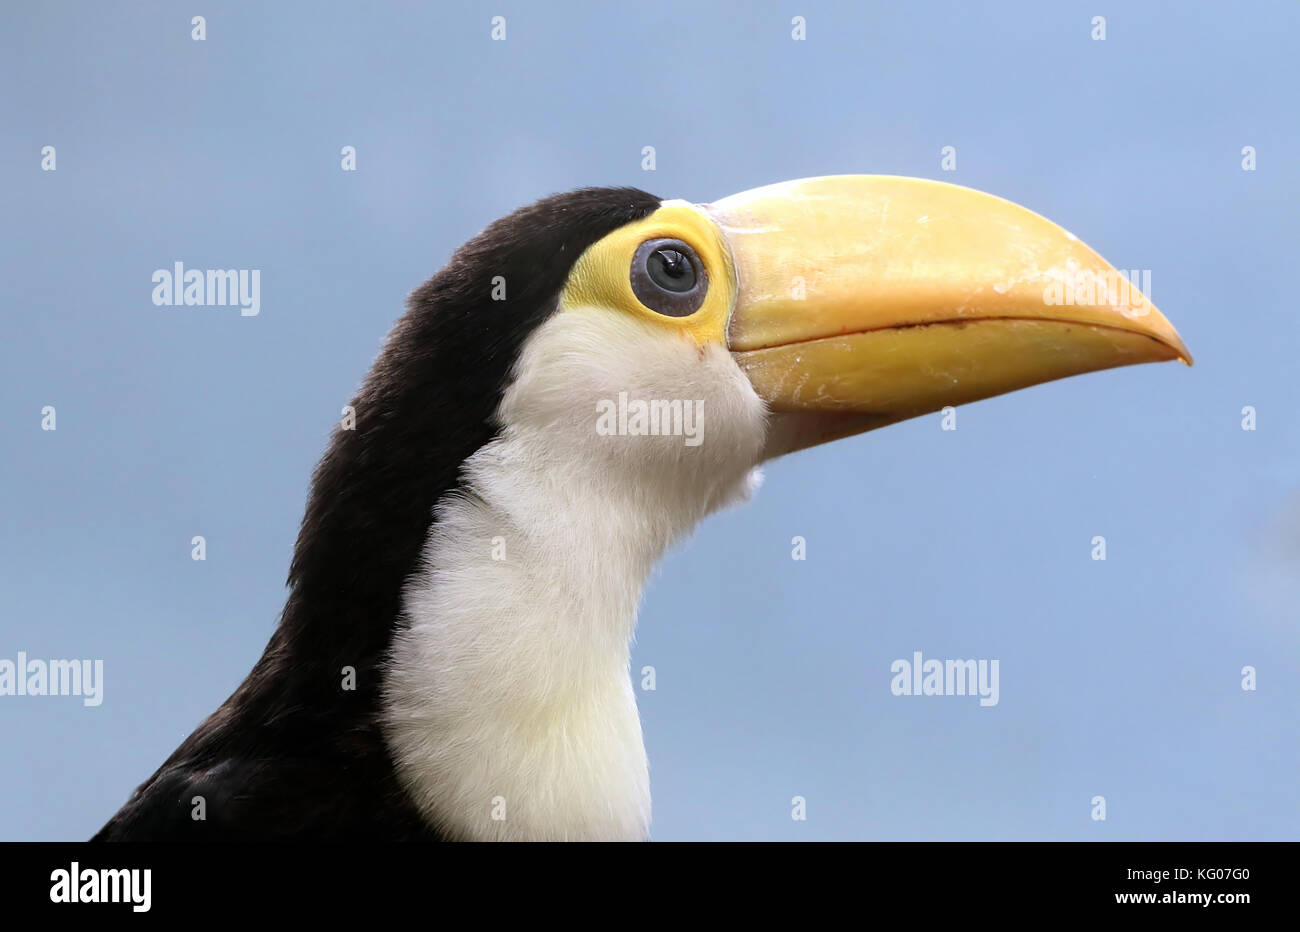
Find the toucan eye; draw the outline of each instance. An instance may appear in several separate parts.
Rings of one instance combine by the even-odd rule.
[[[639,246],[633,258],[630,277],[634,294],[646,307],[664,316],[684,317],[694,313],[703,302],[708,286],[707,275],[698,256],[692,248],[683,242],[673,239],[659,238],[646,241]]]

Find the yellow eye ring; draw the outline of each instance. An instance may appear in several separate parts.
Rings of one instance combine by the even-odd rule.
[[[649,217],[620,229],[589,247],[575,264],[561,296],[560,308],[595,307],[630,314],[690,335],[699,343],[726,343],[726,325],[736,297],[735,273],[729,249],[719,227],[697,207],[681,201],[667,202]],[[687,288],[674,292],[668,266],[679,275],[687,275],[685,261],[696,280]],[[646,263],[663,263],[661,281],[656,281]],[[651,259],[663,250],[680,253],[680,260],[670,255]]]

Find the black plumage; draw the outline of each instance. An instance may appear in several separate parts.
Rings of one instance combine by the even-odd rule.
[[[493,416],[525,338],[549,315],[577,256],[603,236],[656,210],[660,199],[633,188],[592,188],[546,198],[491,225],[456,252],[445,268],[415,292],[355,399],[356,429],[336,430],[315,475],[288,577],[289,594],[277,629],[252,672],[228,700],[192,733],[92,840],[437,839],[399,786],[379,725],[382,666],[400,618],[402,586],[416,566],[438,499],[456,487],[461,463],[496,434]],[[492,300],[493,277],[505,277],[507,300]],[[356,668],[356,691],[342,689],[344,666]],[[196,796],[205,797],[206,820],[192,819]]]

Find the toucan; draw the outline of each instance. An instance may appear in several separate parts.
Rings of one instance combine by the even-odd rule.
[[[94,840],[646,840],[652,826],[648,765],[628,662],[643,585],[659,559],[710,513],[751,495],[759,465],[773,457],[1050,380],[1115,366],[1192,358],[1170,322],[1097,253],[1056,224],[1006,199],[944,182],[883,175],[843,175],[776,183],[705,204],[661,199],[634,188],[588,188],[545,198],[489,225],[411,296],[316,469],[288,575],[288,595],[278,626],[249,676],[95,835]]]

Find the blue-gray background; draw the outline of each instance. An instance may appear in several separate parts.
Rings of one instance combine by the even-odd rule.
[[[799,3],[687,3],[5,4],[0,59],[3,336],[0,340],[0,656],[104,658],[105,702],[90,710],[74,698],[0,697],[0,839],[88,837],[249,670],[274,626],[309,475],[328,434],[410,291],[487,222],[544,194],[590,184],[629,184],[698,202],[794,176],[865,172],[935,177],[1001,194],[1062,223],[1121,268],[1152,269],[1153,298],[1186,338],[1198,361],[1096,373],[962,408],[955,433],[931,416],[773,463],[754,503],[712,519],[656,575],[644,604],[632,667],[655,666],[658,690],[639,696],[651,763],[657,839],[1277,839],[1297,837],[1300,513],[1295,270],[1300,191],[1296,4]],[[1000,659],[1002,702],[891,696],[889,664],[912,654]],[[193,268],[261,268],[262,312],[152,306],[150,274],[178,260]],[[357,146],[359,171],[340,171],[341,146]],[[57,146],[57,172],[39,171],[42,146]],[[958,171],[940,172],[940,148],[956,146]],[[57,432],[40,430],[42,406],[57,406]],[[207,41],[190,40],[193,14],[207,16]],[[189,559],[194,534],[208,539],[207,562]],[[807,17],[807,41],[791,41],[791,16]],[[507,41],[488,38],[495,14],[507,16]],[[1089,558],[1094,534],[1108,538],[1108,560]],[[1244,665],[1258,668],[1258,692],[1241,690]],[[1258,431],[1240,429],[1244,405],[1258,408]],[[1092,16],[1107,16],[1106,41],[1090,39]],[[789,818],[794,795],[807,798],[807,822]],[[1090,819],[1092,796],[1107,798],[1107,821]],[[808,560],[791,560],[792,536],[806,537]],[[657,171],[640,170],[645,145],[657,147]],[[1245,145],[1258,149],[1258,171],[1241,170]]]

